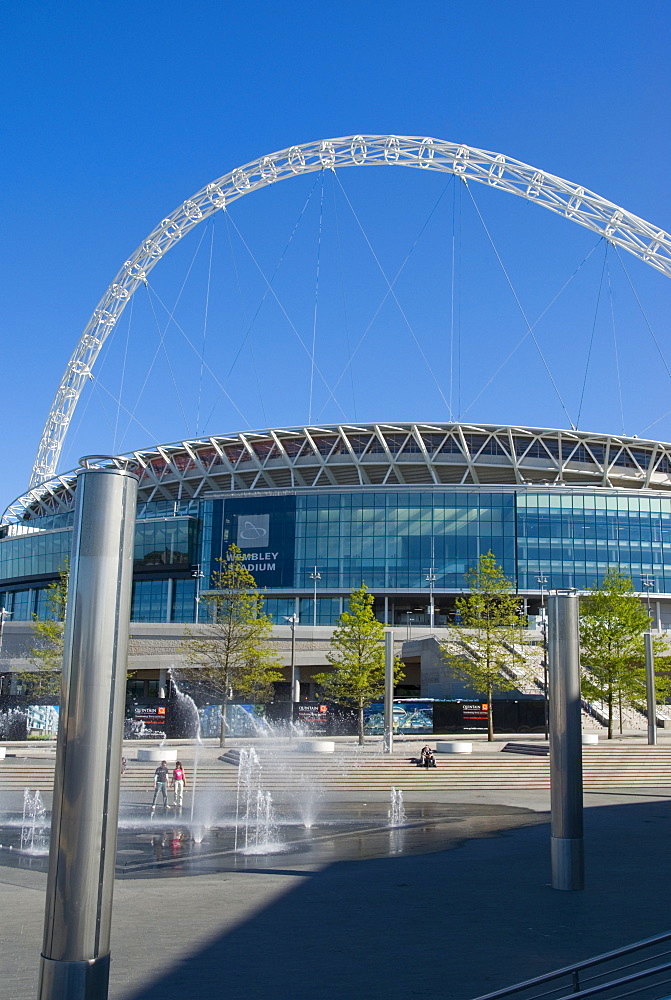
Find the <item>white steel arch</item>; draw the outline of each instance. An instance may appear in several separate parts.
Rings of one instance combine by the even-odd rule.
[[[348,166],[395,165],[448,173],[520,196],[595,232],[665,274],[671,276],[671,235],[585,188],[500,154],[431,138],[358,135],[311,142],[266,155],[232,171],[205,186],[161,222],[126,261],[96,307],[68,363],[47,418],[32,471],[30,488],[54,476],[64,439],[81,392],[102,347],[129,300],[161,258],[195,226],[244,195],[275,182],[309,172]]]

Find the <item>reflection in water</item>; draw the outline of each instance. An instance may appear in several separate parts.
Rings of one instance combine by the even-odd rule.
[[[240,822],[233,808],[227,813],[213,816],[211,825],[194,824],[168,813],[148,819],[145,806],[128,806],[122,815],[119,828],[116,873],[121,878],[143,878],[215,873],[224,871],[304,869],[312,870],[339,862],[441,851],[454,848],[474,836],[487,836],[512,827],[545,821],[544,814],[521,808],[471,803],[431,804],[406,804],[403,826],[390,826],[389,802],[369,803],[321,803],[319,821],[307,829],[302,813],[293,801],[278,807],[273,842],[257,846],[254,855],[240,851]],[[0,816],[0,865],[24,866],[47,871],[48,857],[21,854],[22,813]],[[250,835],[256,839],[255,823],[250,824]]]

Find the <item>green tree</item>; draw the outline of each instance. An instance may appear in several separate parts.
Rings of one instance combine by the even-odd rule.
[[[33,630],[36,642],[29,650],[30,657],[36,667],[36,671],[22,671],[17,673],[17,679],[22,683],[27,698],[35,697],[41,699],[59,696],[63,661],[65,620],[68,590],[69,566],[67,562],[59,573],[59,578],[50,584],[46,592],[46,618],[40,619],[34,614]]]
[[[349,610],[341,614],[331,640],[333,651],[326,655],[333,668],[332,672],[316,674],[314,679],[321,686],[324,696],[338,703],[355,706],[358,713],[358,730],[359,744],[364,744],[364,707],[384,696],[385,674],[384,625],[373,616],[373,596],[368,593],[364,583],[350,594]],[[399,683],[403,676],[402,663],[396,659],[394,669],[394,684]]]
[[[521,641],[520,598],[514,593],[512,585],[490,551],[479,558],[477,566],[463,575],[470,593],[456,599],[456,611],[461,623],[451,628],[464,652],[455,654],[453,645],[442,644],[442,656],[449,668],[472,684],[487,702],[488,740],[493,741],[493,694],[495,690],[504,691],[515,689],[520,684],[512,669],[524,664],[523,658],[515,651],[514,644]]]
[[[644,634],[650,626],[650,617],[634,591],[631,579],[615,567],[606,573],[600,586],[595,585],[581,602],[580,615],[580,638],[583,696],[590,701],[602,701],[608,708],[608,738],[612,740],[615,710],[618,705],[622,732],[622,706],[633,707],[645,702],[645,659]],[[668,678],[657,678],[658,697],[662,697],[668,685]],[[664,648],[664,643],[657,640],[653,645],[661,652]]]
[[[205,609],[206,623],[193,629],[185,629],[181,650],[187,663],[194,668],[183,671],[187,680],[206,687],[223,701],[220,734],[220,747],[225,745],[227,704],[233,695],[267,694],[273,682],[282,679],[278,659],[271,646],[272,620],[263,610],[263,600],[253,576],[247,569],[240,549],[235,545],[230,545],[225,559],[219,560],[221,568],[212,574],[211,591],[202,594],[199,600]]]

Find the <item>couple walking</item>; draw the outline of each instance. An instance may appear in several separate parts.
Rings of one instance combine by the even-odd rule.
[[[162,796],[163,806],[167,809],[171,808],[168,802],[168,793],[169,771],[165,759],[157,768],[154,775],[154,793],[152,803],[152,810],[154,810],[157,798],[160,792]],[[185,774],[181,761],[176,761],[172,776],[172,783],[174,794],[174,806],[180,808],[183,804],[183,795],[186,783],[185,778]]]

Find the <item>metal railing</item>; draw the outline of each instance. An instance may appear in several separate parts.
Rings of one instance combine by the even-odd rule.
[[[671,932],[641,940],[626,947],[605,953],[592,958],[479,997],[473,1000],[562,1000],[567,997],[576,1000],[594,997],[603,1000],[622,1000],[629,997],[636,997],[640,1000],[671,1000]]]

